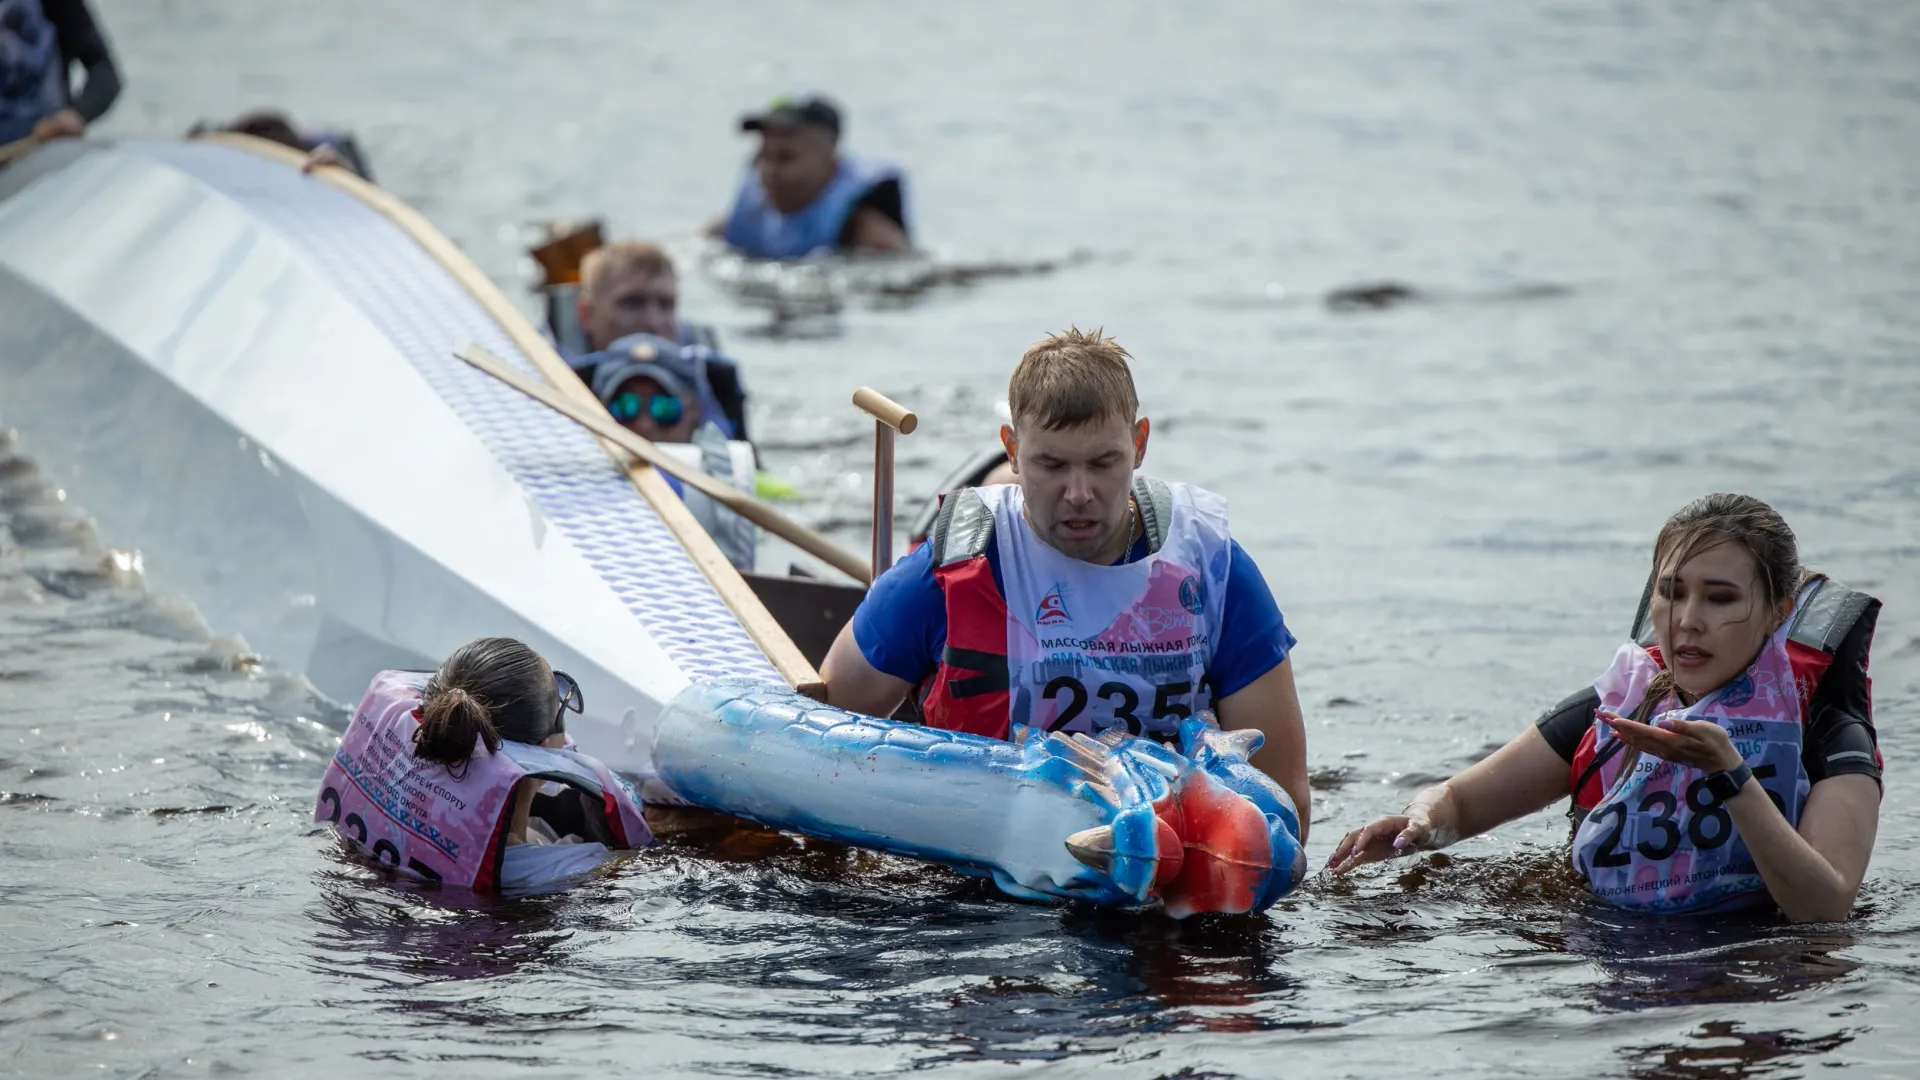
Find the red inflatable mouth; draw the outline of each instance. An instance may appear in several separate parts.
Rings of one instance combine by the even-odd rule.
[[[1204,912],[1240,913],[1250,911],[1273,870],[1271,841],[1265,816],[1253,803],[1218,784],[1204,773],[1195,772],[1185,777],[1170,795],[1156,802],[1153,807],[1161,826],[1157,831],[1162,855],[1156,868],[1155,885],[1169,915],[1177,919]]]

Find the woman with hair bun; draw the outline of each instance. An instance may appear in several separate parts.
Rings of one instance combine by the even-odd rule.
[[[481,638],[459,648],[433,673],[385,671],[376,676],[325,775],[314,818],[333,825],[354,849],[392,869],[425,879],[485,891],[548,885],[593,869],[617,850],[646,846],[652,841],[635,791],[601,762],[565,748],[564,715],[584,708],[579,686],[522,642],[506,638]]]
[[[1656,913],[1707,912],[1772,903],[1794,922],[1839,921],[1849,916],[1870,859],[1877,828],[1881,775],[1866,668],[1880,602],[1801,567],[1794,535],[1774,509],[1746,495],[1715,494],[1688,503],[1664,524],[1653,548],[1653,572],[1630,640],[1593,686],[1570,697],[1494,754],[1451,779],[1420,792],[1405,809],[1346,835],[1328,861],[1336,875],[1392,856],[1442,847],[1572,796],[1572,863],[1596,896],[1619,907]]]

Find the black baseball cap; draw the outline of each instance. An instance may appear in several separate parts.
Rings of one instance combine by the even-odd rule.
[[[826,98],[817,95],[795,96],[776,97],[763,111],[748,114],[741,119],[740,128],[743,132],[756,132],[771,128],[787,128],[799,126],[813,126],[827,129],[837,140],[841,131],[841,118],[839,109]]]

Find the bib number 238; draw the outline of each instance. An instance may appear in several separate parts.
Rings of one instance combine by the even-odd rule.
[[[1624,801],[1610,804],[1599,810],[1600,820],[1612,819],[1611,828],[1592,860],[1596,867],[1620,867],[1630,863],[1634,852],[1651,861],[1663,861],[1678,852],[1683,836],[1694,850],[1711,851],[1728,843],[1735,835],[1730,813],[1709,789],[1705,777],[1695,779],[1685,791],[1685,813],[1672,792],[1660,790],[1645,791],[1635,811],[1652,816],[1647,823],[1652,835],[1628,849],[1623,843],[1630,811]],[[1767,763],[1753,769],[1754,778],[1764,781],[1777,775],[1777,767]],[[1768,796],[1784,814],[1784,802],[1778,793],[1768,787]]]

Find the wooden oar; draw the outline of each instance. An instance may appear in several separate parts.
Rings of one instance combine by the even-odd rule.
[[[592,433],[615,444],[650,465],[702,493],[755,524],[825,562],[863,584],[871,583],[870,564],[818,533],[693,466],[660,451],[654,444],[623,427],[601,408],[571,399],[553,386],[515,368],[471,342],[454,351],[456,357],[587,428]]]
[[[38,146],[42,140],[30,135],[20,139],[5,143],[0,145],[0,165],[4,165],[16,158],[24,155]]]

